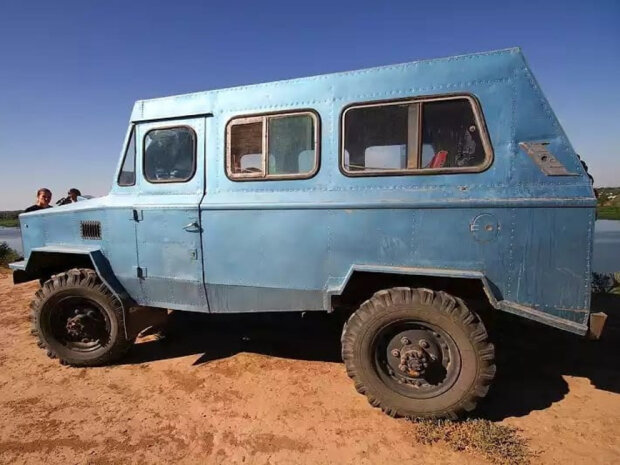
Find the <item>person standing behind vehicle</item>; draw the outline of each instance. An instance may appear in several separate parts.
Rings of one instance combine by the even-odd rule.
[[[81,193],[78,189],[74,188],[71,188],[68,192],[68,196],[71,202],[73,203],[78,201],[78,197],[81,197],[82,194]]]
[[[56,201],[56,205],[66,205],[68,204],[77,202],[82,195],[82,194],[79,190],[74,187],[72,187],[67,194],[67,196],[62,198],[57,202]]]
[[[46,188],[40,188],[37,192],[37,200],[35,204],[27,208],[24,212],[30,212],[39,210],[44,209],[51,208],[50,203],[52,198],[52,194],[50,190]]]
[[[74,188],[70,188],[68,192],[67,197],[64,197],[57,201],[56,205],[66,205],[72,203],[78,202],[79,198],[77,197],[81,197],[81,193],[78,189]]]

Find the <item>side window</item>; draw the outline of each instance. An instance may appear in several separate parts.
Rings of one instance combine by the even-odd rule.
[[[232,125],[230,129],[230,143],[229,148],[231,152],[232,160],[231,173],[236,174],[249,174],[258,173],[262,174],[263,170],[263,125],[262,121],[258,121]]]
[[[310,112],[296,113],[243,118],[235,118],[228,123],[227,130],[226,159],[226,170],[228,177],[235,180],[252,179],[294,179],[313,177],[318,168],[318,120],[316,115]]]
[[[136,148],[135,137],[135,128],[132,128],[129,141],[123,159],[123,161],[117,182],[119,186],[131,186],[135,185],[136,178],[135,167]]]
[[[464,99],[423,103],[422,130],[422,136],[421,140],[422,146],[421,168],[456,168],[481,166],[485,160],[485,152],[481,138],[480,129],[476,123],[473,110],[469,102]]]
[[[186,182],[192,178],[196,169],[196,136],[193,130],[186,126],[174,127],[150,130],[144,137],[144,157],[143,161],[145,178],[152,183],[179,182]]]
[[[475,101],[467,96],[414,101],[374,104],[347,108],[343,116],[343,144],[341,156],[341,164],[344,172],[351,175],[378,174],[422,174],[428,172],[482,171],[491,161],[492,155],[482,122],[475,111]]]

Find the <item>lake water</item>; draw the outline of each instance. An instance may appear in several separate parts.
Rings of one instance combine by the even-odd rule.
[[[22,253],[22,247],[20,230],[17,228],[8,228],[0,226],[0,242],[7,242],[9,246],[20,253]]]
[[[595,234],[593,264],[593,271],[600,272],[613,272],[620,271],[620,221],[614,220],[597,220],[595,226]]]
[[[620,271],[620,221],[604,220],[600,220],[596,222],[595,231],[595,238],[593,264],[593,270],[599,272],[611,272]],[[0,227],[0,242],[7,242],[9,246],[21,253],[22,249],[20,230],[16,228],[10,228]]]

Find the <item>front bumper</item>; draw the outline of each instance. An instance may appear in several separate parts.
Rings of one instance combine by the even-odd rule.
[[[18,284],[26,282],[32,280],[28,276],[26,272],[26,259],[21,261],[15,262],[9,264],[9,268],[13,270],[13,283]]]
[[[14,262],[9,264],[9,268],[13,270],[18,270],[25,271],[26,267],[26,261],[24,260],[16,262]]]

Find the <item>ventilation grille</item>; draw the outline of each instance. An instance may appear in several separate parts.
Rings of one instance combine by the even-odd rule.
[[[82,238],[87,239],[101,239],[101,225],[99,221],[82,221],[80,225],[81,227],[81,234]]]

